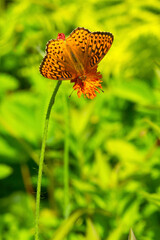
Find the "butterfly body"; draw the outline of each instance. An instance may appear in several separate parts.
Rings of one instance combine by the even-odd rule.
[[[113,35],[108,32],[91,32],[87,29],[83,28],[77,28],[65,39],[64,37],[50,40],[47,44],[46,49],[46,54],[40,66],[40,71],[43,76],[50,79],[57,80],[71,80],[72,83],[78,81],[78,83],[84,86],[83,82],[91,81],[91,75],[94,79],[94,73],[98,79],[101,75],[97,75],[97,70],[98,64],[103,58],[111,47],[113,40]]]
[[[75,73],[76,71],[77,76],[83,75],[85,72],[85,71],[82,61],[81,61],[79,56],[78,58],[78,55],[74,49],[74,48],[71,47],[70,44],[69,45],[66,41],[66,48],[68,56],[70,60],[70,65],[74,67]]]

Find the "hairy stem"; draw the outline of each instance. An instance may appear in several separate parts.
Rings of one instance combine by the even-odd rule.
[[[45,120],[44,131],[42,141],[41,151],[40,156],[39,164],[38,179],[37,186],[36,203],[36,210],[35,227],[35,240],[39,240],[39,219],[40,205],[41,187],[42,176],[43,166],[44,158],[46,143],[47,138],[48,128],[49,119],[52,107],[55,101],[55,98],[58,90],[61,84],[61,81],[58,81],[53,93],[50,100],[47,111]]]
[[[69,214],[69,119],[68,102],[68,98],[67,100],[65,95],[64,97],[64,105],[65,123],[65,134],[64,151],[64,214],[65,218],[68,218]]]

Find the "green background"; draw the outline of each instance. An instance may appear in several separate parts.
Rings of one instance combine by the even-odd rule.
[[[38,165],[45,115],[49,100],[57,81],[48,80],[39,74],[39,66],[43,58],[45,47],[48,40],[56,38],[58,33],[64,33],[67,37],[76,27],[84,27],[92,31],[107,31],[112,33],[115,39],[110,50],[99,65],[99,70],[103,76],[103,87],[104,93],[97,94],[95,99],[89,100],[83,97],[78,98],[75,91],[69,99],[73,84],[68,81],[63,81],[56,98],[50,121],[45,158],[45,164],[42,182],[42,188],[40,218],[40,240],[123,240],[128,238],[129,229],[133,228],[137,240],[159,240],[160,232],[160,80],[160,33],[160,5],[158,0],[135,0],[115,1],[99,0],[75,1],[71,0],[43,1],[34,0],[26,1],[7,1],[1,0],[0,21],[1,34],[0,43],[0,170],[0,240],[28,240],[33,239],[35,218],[35,198],[38,170]],[[66,197],[64,190],[64,145],[69,143],[69,205],[64,204]]]

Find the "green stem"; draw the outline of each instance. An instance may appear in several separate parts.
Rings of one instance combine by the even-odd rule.
[[[36,210],[35,227],[35,240],[39,240],[39,219],[40,205],[41,187],[42,176],[43,166],[45,150],[47,137],[48,127],[49,119],[52,107],[55,101],[55,97],[59,88],[61,84],[61,81],[58,81],[53,93],[50,100],[47,111],[45,121],[44,131],[42,141],[41,151],[40,156],[39,166],[38,177],[37,187],[36,202]]]
[[[68,100],[64,95],[64,103],[65,121],[65,134],[64,151],[64,214],[65,218],[68,218],[69,214],[69,121],[68,104]]]

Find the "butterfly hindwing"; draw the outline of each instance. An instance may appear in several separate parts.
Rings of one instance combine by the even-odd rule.
[[[68,57],[67,59],[66,50],[66,44],[64,40],[56,40],[52,39],[47,43],[46,50],[46,55],[43,60],[40,66],[40,71],[43,76],[50,79],[59,80],[65,80],[72,79],[76,77],[76,73],[74,69],[70,64]]]
[[[47,54],[44,58],[40,66],[40,71],[43,76],[50,79],[57,80],[65,80],[73,78],[72,74],[69,68],[68,71],[65,65],[62,61],[60,61],[56,58],[54,58],[51,54]]]

